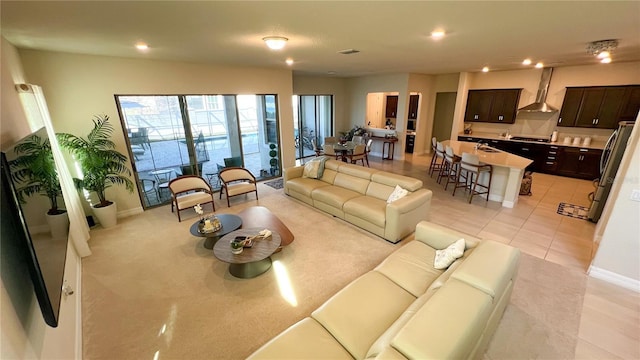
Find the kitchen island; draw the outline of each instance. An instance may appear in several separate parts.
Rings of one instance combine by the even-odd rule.
[[[462,153],[469,153],[476,154],[481,162],[492,165],[493,169],[491,188],[489,195],[489,200],[501,202],[503,207],[513,208],[517,202],[522,178],[524,174],[525,168],[533,162],[532,160],[500,150],[487,146],[483,149],[476,149],[476,144],[468,142],[452,140],[442,141],[443,146],[450,146],[456,155],[462,156]],[[478,182],[487,185],[488,179],[488,174],[482,174]]]

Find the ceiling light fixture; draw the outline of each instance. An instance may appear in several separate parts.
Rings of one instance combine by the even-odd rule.
[[[290,66],[293,65],[294,61],[293,59],[289,58],[287,58],[285,62],[286,62],[286,64]]]
[[[545,65],[541,62],[538,62],[535,66],[535,68],[543,68],[544,66]]]
[[[441,30],[436,30],[431,32],[431,37],[434,39],[440,39],[444,37],[445,35],[445,31]]]
[[[595,41],[588,44],[586,49],[589,54],[596,56],[601,59],[609,57],[612,50],[616,49],[618,45],[618,40],[614,39]]]
[[[286,44],[288,40],[288,38],[276,36],[271,36],[269,37],[264,37],[263,40],[268,47],[273,50],[280,50],[285,47]]]
[[[489,72],[489,68],[486,66],[482,68],[482,72]]]
[[[612,61],[610,57],[606,57],[601,59],[601,63],[605,63],[606,64],[611,63],[611,61]]]
[[[528,59],[523,60],[522,64],[525,65],[531,65],[532,61],[533,60],[526,58]]]
[[[143,51],[148,49],[149,48],[148,44],[140,42],[141,43],[137,43],[135,46],[137,49]]]

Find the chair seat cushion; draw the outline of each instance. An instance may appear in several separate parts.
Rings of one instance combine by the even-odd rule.
[[[187,194],[177,196],[177,206],[178,210],[182,210],[191,207],[195,206],[197,204],[201,204],[210,202],[214,202],[211,194],[205,192],[199,191],[200,192],[185,193]]]
[[[256,191],[256,185],[253,183],[246,181],[244,182],[236,182],[227,184],[227,195],[229,196],[233,196],[242,194],[254,191]]]
[[[359,196],[348,201],[344,204],[343,209],[345,212],[353,216],[363,219],[380,227],[384,227],[386,219],[386,202],[369,196]]]

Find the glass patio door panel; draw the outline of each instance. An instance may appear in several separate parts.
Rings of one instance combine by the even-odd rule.
[[[182,166],[189,163],[189,152],[182,113],[178,96],[117,96],[116,99],[120,106],[123,126],[127,133],[135,178],[138,184],[140,196],[145,208],[170,201],[170,193],[168,189],[168,181],[182,174]]]
[[[319,147],[324,143],[324,138],[333,134],[333,97],[330,95],[301,95],[295,97],[293,102],[295,118],[294,129],[297,129],[296,134],[296,159],[299,159],[311,156],[315,156],[314,143]]]

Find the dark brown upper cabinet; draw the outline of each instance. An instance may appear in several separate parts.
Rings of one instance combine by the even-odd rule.
[[[396,118],[397,116],[398,96],[396,95],[388,95],[390,96],[386,96],[386,104],[385,117],[388,118]]]
[[[511,123],[514,123],[517,112],[517,107],[520,95],[522,89],[490,89],[486,90],[469,90],[464,121],[471,122]]]
[[[410,95],[409,102],[408,120],[409,119],[417,119],[417,114],[419,102],[419,95]]]
[[[640,86],[603,86],[601,87],[576,87],[568,88],[563,103],[558,121],[558,126],[565,126],[595,128],[612,129],[616,128],[619,121],[625,120],[634,121],[640,106]]]

